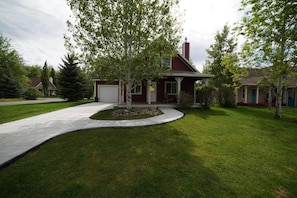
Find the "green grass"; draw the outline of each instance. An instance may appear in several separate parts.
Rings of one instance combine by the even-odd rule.
[[[93,100],[79,100],[81,101],[73,102],[54,102],[50,103],[32,104],[3,106],[0,107],[0,124],[25,118],[45,113],[65,108],[90,102]]]
[[[297,109],[289,108],[283,109],[283,117],[280,121],[273,119],[274,113],[265,108],[249,107],[240,107],[231,109],[215,108],[211,110],[197,110],[193,109],[185,110],[185,117],[175,122],[156,126],[121,129],[108,128],[79,131],[63,135],[51,140],[32,151],[0,171],[0,197],[297,197]]]
[[[0,102],[14,102],[23,101],[27,101],[25,99],[21,98],[0,98]]]

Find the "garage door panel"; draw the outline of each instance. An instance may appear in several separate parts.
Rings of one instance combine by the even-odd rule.
[[[99,102],[108,102],[117,103],[118,101],[118,86],[116,85],[98,85],[99,94],[98,98],[99,96]]]

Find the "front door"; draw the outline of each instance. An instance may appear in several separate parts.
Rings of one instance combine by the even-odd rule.
[[[291,90],[289,90],[288,93],[288,106],[294,107],[295,105],[295,92]]]
[[[157,102],[157,82],[156,81],[152,81],[149,89],[150,92],[151,102]]]
[[[252,103],[256,103],[256,96],[257,92],[256,94],[256,89],[252,89],[252,96],[251,101]]]

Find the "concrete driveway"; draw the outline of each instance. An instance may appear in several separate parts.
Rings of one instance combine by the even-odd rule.
[[[146,126],[164,123],[176,120],[184,116],[182,113],[172,108],[159,108],[164,114],[146,119],[110,121],[96,120],[92,120],[88,117],[99,111],[113,108],[116,104],[110,104],[94,102],[64,109],[40,115],[3,124],[0,124],[0,166],[2,166],[9,162],[16,157],[25,153],[31,149],[56,136],[69,132],[85,129],[105,127],[125,127]]]

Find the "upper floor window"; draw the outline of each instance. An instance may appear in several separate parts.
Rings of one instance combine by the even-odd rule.
[[[164,58],[163,61],[164,59],[164,64],[169,67],[173,66],[172,65],[172,59],[170,58]]]

